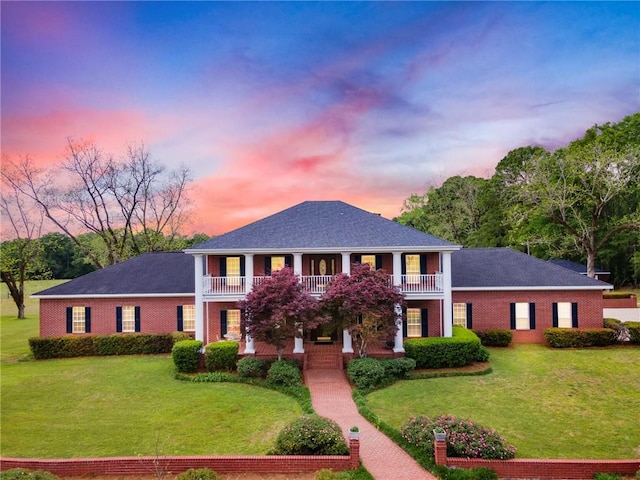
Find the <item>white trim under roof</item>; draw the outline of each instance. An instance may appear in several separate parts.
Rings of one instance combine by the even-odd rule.
[[[269,248],[254,248],[204,249],[187,249],[183,250],[184,253],[193,255],[198,254],[221,255],[238,254],[236,255],[253,254],[290,254],[293,252],[307,254],[322,254],[333,253],[338,254],[343,252],[358,253],[364,252],[369,253],[377,253],[410,252],[414,253],[435,252],[453,252],[461,249],[462,247],[458,245],[450,245],[446,246],[393,246],[371,247],[317,247],[311,248],[295,247]]]
[[[569,290],[573,291],[586,290],[612,290],[614,285],[606,284],[603,286],[516,286],[486,287],[453,287],[451,291],[531,291],[564,291]]]
[[[76,294],[54,295],[39,295],[35,294],[30,296],[29,298],[40,299],[77,299],[81,298],[85,299],[110,298],[164,298],[187,297],[195,297],[195,293],[165,293],[143,294],[133,294],[129,293],[127,294]]]

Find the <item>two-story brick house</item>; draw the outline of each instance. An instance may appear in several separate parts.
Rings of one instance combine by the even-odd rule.
[[[208,343],[225,338],[241,338],[238,303],[253,286],[279,268],[290,265],[308,291],[320,297],[334,274],[349,273],[352,264],[358,262],[384,269],[405,296],[407,309],[396,336],[392,351],[401,354],[406,337],[450,336],[454,322],[472,328],[502,328],[514,330],[515,341],[542,342],[544,328],[555,325],[574,327],[598,327],[602,325],[602,290],[611,286],[509,249],[466,249],[339,201],[305,202],[205,242],[183,252],[145,254],[130,260],[84,276],[34,295],[40,299],[40,332],[42,336],[91,333],[192,331],[198,339]],[[348,332],[317,332],[313,331],[296,340],[293,353],[303,353],[307,343],[326,333],[348,354],[353,351]],[[243,344],[243,353],[254,354],[255,346],[249,337]]]

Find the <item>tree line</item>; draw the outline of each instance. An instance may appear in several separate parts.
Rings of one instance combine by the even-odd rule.
[[[553,152],[539,146],[526,146],[511,151],[497,164],[494,174],[488,179],[471,176],[452,176],[438,186],[432,184],[424,194],[412,194],[404,201],[402,214],[394,220],[467,247],[510,247],[543,259],[562,258],[586,264],[587,274],[594,278],[596,266],[611,271],[614,285],[640,285],[640,123],[640,112],[626,117],[619,122],[596,125],[585,132],[584,136]]]

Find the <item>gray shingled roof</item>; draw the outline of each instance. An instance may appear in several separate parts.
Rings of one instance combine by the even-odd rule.
[[[68,295],[79,296],[123,295],[179,294],[193,295],[195,291],[194,276],[194,257],[180,252],[167,252],[165,253],[146,253],[126,261],[90,273],[59,285],[34,294],[35,297],[64,296]]]
[[[452,254],[452,287],[457,289],[474,288],[506,288],[510,287],[521,288],[560,288],[565,287],[574,289],[579,288],[605,289],[612,287],[604,282],[586,277],[570,270],[508,248],[483,248],[473,249],[469,248],[457,251]]]
[[[586,265],[568,260],[562,259],[553,259],[548,261],[554,264],[571,270],[581,274],[586,275],[587,273],[587,269]],[[596,268],[595,271],[596,274],[604,274],[602,275],[610,274],[610,272],[606,271]]]
[[[406,247],[421,247],[425,250],[456,249],[460,247],[439,238],[384,218],[377,214],[371,213],[340,201],[307,201],[235,230],[208,240],[188,250],[188,252],[212,250],[220,251],[285,249],[289,251],[297,250],[302,252],[314,249],[332,250],[343,249]]]

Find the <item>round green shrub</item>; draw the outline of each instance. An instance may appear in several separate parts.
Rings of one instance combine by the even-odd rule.
[[[382,361],[381,363],[385,371],[385,377],[390,380],[402,379],[407,377],[409,373],[415,369],[416,365],[416,361],[414,359],[403,357]]]
[[[477,424],[471,421],[444,415],[434,419],[424,416],[415,417],[409,420],[401,429],[401,435],[408,443],[424,450],[430,455],[434,455],[434,437],[433,430],[437,427],[443,428],[447,433],[447,456],[469,458],[499,459],[503,460],[514,458],[516,449],[513,445],[508,445],[503,437],[495,431]]]
[[[490,357],[490,353],[487,347],[483,345],[481,345],[477,353],[476,357],[476,361],[481,362],[486,362],[488,361]]]
[[[193,468],[179,474],[176,478],[176,480],[221,480],[221,477],[215,472],[208,468],[195,469]]]
[[[270,367],[267,374],[267,382],[273,385],[284,386],[295,386],[301,384],[301,379],[298,367],[287,361],[276,361]]]
[[[385,377],[385,369],[381,362],[372,358],[358,358],[350,361],[347,366],[347,372],[350,380],[358,389],[366,391],[382,383]]]
[[[0,480],[58,480],[57,476],[49,472],[40,470],[31,470],[23,468],[15,468],[0,472]]]
[[[349,451],[340,428],[334,421],[317,415],[305,415],[294,421],[283,429],[278,435],[274,447],[268,454],[275,455],[348,455]]]
[[[203,343],[202,341],[190,340],[185,340],[176,342],[172,348],[172,358],[176,367],[179,372],[186,373],[195,372],[197,369],[200,357],[200,353]]]
[[[236,365],[237,361],[239,346],[238,342],[232,341],[219,341],[206,346],[205,360],[207,371],[211,372],[219,370],[226,371],[232,371]]]
[[[510,330],[496,329],[489,329],[485,330],[474,330],[474,332],[479,338],[482,344],[483,345],[489,347],[508,347],[512,341],[513,334]]]
[[[264,376],[266,365],[265,361],[254,357],[244,357],[238,361],[237,366],[237,372],[240,377],[249,378],[259,378]]]

